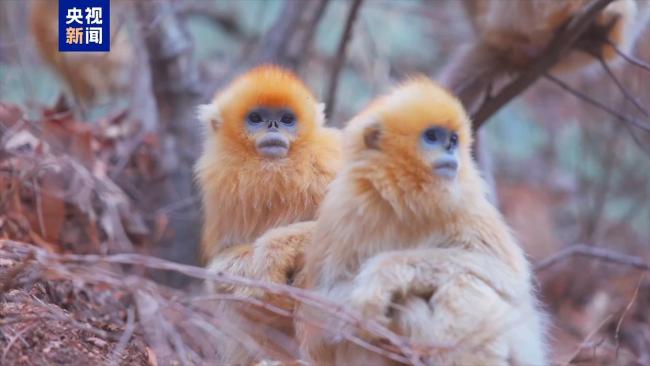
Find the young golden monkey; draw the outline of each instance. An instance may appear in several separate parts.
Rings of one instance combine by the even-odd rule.
[[[545,356],[540,315],[533,292],[529,265],[499,212],[486,198],[485,185],[471,158],[470,148],[472,140],[470,122],[459,101],[443,89],[423,76],[406,82],[388,95],[377,100],[351,121],[344,131],[344,150],[345,162],[322,203],[311,240],[305,249],[305,286],[319,294],[344,305],[349,305],[417,343],[440,345],[449,351],[433,353],[425,362],[436,365],[545,365]],[[308,360],[318,365],[391,364],[395,362],[341,339],[336,330],[324,331],[301,319],[308,319],[330,325],[337,323],[320,312],[301,304],[298,310],[297,337]]]
[[[281,232],[283,241],[275,243],[273,230],[265,234],[262,240],[269,243],[262,253],[253,241],[270,229],[314,218],[318,207],[328,185],[340,167],[341,154],[340,131],[323,127],[324,118],[321,106],[303,83],[292,72],[273,66],[260,66],[239,77],[216,96],[213,102],[200,108],[199,117],[209,127],[205,138],[203,154],[196,165],[196,172],[201,190],[205,218],[201,248],[202,259],[211,271],[222,271],[247,277],[255,277],[257,273],[270,276],[273,282],[287,283],[291,280],[296,269],[301,267],[302,250],[295,247],[285,231]],[[223,340],[221,364],[248,364],[263,357],[282,358],[296,352],[277,344],[279,335],[287,339],[285,343],[293,343],[293,321],[289,318],[277,316],[258,307],[246,306],[234,307],[224,303],[221,310],[228,314],[229,322],[238,324],[239,330],[249,335],[256,345],[249,350],[232,337]],[[259,294],[264,300],[292,312],[293,304],[269,295]],[[311,223],[299,223],[292,226],[291,236],[310,231]],[[232,293],[237,289],[228,285],[211,291]]]

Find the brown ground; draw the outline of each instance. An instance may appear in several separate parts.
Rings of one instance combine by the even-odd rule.
[[[105,364],[114,361],[126,365],[146,365],[155,363],[142,337],[137,331],[128,338],[124,336],[127,323],[127,309],[132,300],[128,295],[112,289],[106,284],[87,285],[79,287],[69,280],[46,280],[38,279],[38,274],[30,271],[29,265],[21,267],[20,263],[5,259],[0,259],[0,277],[3,288],[0,294],[0,364],[11,365],[50,365],[55,364],[78,365]],[[20,268],[19,274],[14,272]]]

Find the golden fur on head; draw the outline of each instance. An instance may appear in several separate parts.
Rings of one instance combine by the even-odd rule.
[[[208,260],[223,249],[233,245],[249,243],[269,229],[299,221],[312,219],[329,183],[339,168],[341,158],[340,131],[323,127],[322,108],[301,80],[291,72],[275,66],[260,66],[246,73],[235,80],[217,95],[212,103],[199,109],[199,119],[208,126],[204,142],[204,151],[196,166],[196,173],[203,197],[205,221],[203,230],[202,251],[203,259]],[[296,135],[285,158],[272,160],[263,158],[257,153],[253,140],[246,134],[245,121],[247,112],[258,106],[291,108],[297,117]]]
[[[415,194],[438,194],[441,188],[431,170],[430,163],[422,152],[420,140],[424,131],[431,127],[442,127],[457,133],[459,137],[460,165],[458,181],[462,183],[470,179],[473,188],[481,184],[475,182],[476,177],[469,177],[476,171],[471,158],[472,137],[471,132],[471,123],[460,102],[447,91],[424,76],[412,78],[398,87],[390,94],[379,98],[355,118],[350,121],[345,131],[346,158],[362,162],[364,166],[371,167],[373,171],[361,170],[365,174],[371,174],[365,179],[360,177],[357,181],[360,188],[372,181],[383,183],[386,177],[393,175],[392,179],[400,180],[376,188],[386,199],[388,194],[410,195]],[[395,187],[401,192],[387,192]],[[369,149],[368,143],[376,145]]]
[[[298,145],[308,145],[318,138],[319,129],[324,123],[323,109],[312,93],[298,77],[290,71],[273,65],[266,65],[257,67],[238,77],[224,90],[216,95],[213,103],[199,108],[199,118],[211,125],[214,130],[218,130],[218,135],[225,148],[232,149],[232,153],[241,154],[246,157],[256,158],[257,154],[253,146],[253,140],[246,135],[242,123],[253,106],[280,107],[291,107],[299,122],[298,135]],[[292,150],[294,155],[301,153],[294,148]]]
[[[418,139],[420,133],[433,125],[447,128],[460,134],[460,142],[464,150],[469,151],[472,142],[471,129],[471,123],[461,103],[445,89],[424,76],[415,76],[399,85],[390,93],[375,100],[364,110],[347,124],[346,131],[346,140],[357,146],[355,151],[365,150],[366,146],[362,142],[360,131],[375,123],[379,125],[392,137],[387,143],[394,143],[396,137],[415,135]]]

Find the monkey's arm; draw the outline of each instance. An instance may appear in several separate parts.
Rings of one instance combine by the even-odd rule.
[[[397,333],[409,338],[415,346],[430,350],[423,359],[426,365],[546,365],[543,342],[540,337],[541,332],[538,311],[527,303],[513,303],[506,300],[490,286],[480,279],[468,273],[461,273],[438,285],[433,295],[421,297],[406,295],[392,311],[390,327]]]
[[[351,305],[364,314],[387,324],[391,321],[388,316],[392,302],[396,299],[402,299],[412,296],[430,298],[439,287],[459,276],[470,276],[483,283],[506,301],[514,303],[521,295],[529,292],[529,276],[525,273],[518,273],[497,258],[486,253],[475,252],[464,249],[430,248],[385,252],[375,256],[366,262],[355,279],[350,297]]]
[[[230,247],[210,260],[206,267],[211,273],[219,273],[219,272],[243,277],[247,277],[247,270],[251,260],[252,250],[252,244],[242,244]],[[224,292],[231,293],[235,289],[234,285],[217,283],[212,281],[209,281],[206,286],[207,291],[212,293],[217,292]]]
[[[208,266],[209,270],[215,272],[222,272],[235,275],[262,282],[281,284],[292,284],[298,272],[302,269],[304,248],[311,238],[314,222],[301,222],[270,230],[259,238],[252,244],[245,244],[232,247],[215,257]],[[253,288],[233,286],[220,287],[219,290],[237,294],[260,297],[264,297],[264,291],[257,288]]]
[[[520,364],[545,365],[545,352],[540,330],[543,317],[534,305],[528,273],[518,273],[494,256],[465,249],[417,249],[405,251],[381,253],[367,261],[354,281],[350,303],[365,316],[371,317],[418,343],[434,347],[431,357],[432,364],[488,364],[501,365]]]

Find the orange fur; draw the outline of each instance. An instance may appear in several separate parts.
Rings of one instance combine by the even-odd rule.
[[[102,98],[125,92],[129,89],[133,60],[133,50],[125,26],[118,27],[118,15],[121,10],[119,6],[112,7],[111,26],[111,51],[107,53],[99,52],[77,53],[62,53],[58,51],[58,0],[33,0],[31,5],[30,22],[31,31],[37,48],[42,58],[65,83],[76,98],[85,103],[95,102]]]
[[[351,121],[344,131],[344,165],[323,201],[310,244],[305,248],[305,287],[342,304],[350,305],[365,315],[381,322],[415,341],[451,345],[462,340],[470,348],[441,355],[433,355],[426,360],[436,365],[459,364],[498,364],[536,362],[544,363],[540,321],[531,287],[531,275],[528,263],[498,211],[487,200],[484,184],[471,158],[471,139],[470,122],[459,101],[423,76],[406,82],[388,95],[380,98]],[[297,330],[302,349],[311,362],[321,365],[374,364],[393,364],[389,360],[344,341],[337,336],[314,327],[307,322],[298,321]],[[459,171],[455,179],[448,181],[435,175],[421,147],[421,136],[426,129],[433,126],[446,128],[459,134]],[[297,319],[323,320],[325,324],[336,324],[320,312],[301,305]],[[503,333],[492,333],[514,318],[515,314],[523,316],[523,326],[514,325]],[[392,301],[398,301],[402,306],[391,317],[389,311]]]
[[[197,177],[202,191],[205,219],[202,244],[202,255],[204,262],[232,245],[250,243],[269,229],[299,221],[312,219],[330,181],[340,166],[340,136],[338,131],[323,127],[323,117],[315,97],[297,77],[288,71],[272,66],[262,66],[254,69],[240,77],[215,97],[211,105],[203,108],[203,120],[217,127],[207,131],[203,153],[196,166]],[[260,105],[275,107],[287,106],[293,108],[299,122],[297,138],[292,144],[287,157],[276,161],[270,161],[259,156],[255,149],[253,140],[245,134],[243,122],[248,109]]]
[[[341,159],[340,131],[324,127],[321,107],[302,81],[290,72],[275,66],[261,66],[250,71],[238,78],[216,96],[212,103],[200,108],[200,118],[209,127],[206,132],[203,154],[195,167],[202,194],[205,219],[201,247],[203,260],[211,271],[229,273],[263,281],[286,284],[302,266],[303,247],[312,224],[296,222],[313,219],[328,185],[340,167]],[[221,343],[221,364],[248,364],[267,357],[288,360],[297,353],[292,320],[256,306],[235,306],[221,302],[219,310],[242,331],[248,332],[258,346],[248,350],[236,339],[227,336]],[[286,157],[279,159],[263,158],[256,150],[254,137],[246,133],[244,122],[249,111],[257,106],[290,108],[296,114],[297,130]],[[243,287],[224,286],[207,289],[211,292],[223,292],[256,297],[291,313],[294,305],[291,301]],[[293,223],[297,223],[279,232],[266,230]]]
[[[304,246],[309,245],[314,224],[314,221],[292,224],[288,226],[272,229],[265,233],[252,244],[237,246],[214,258],[208,267],[211,271],[222,272],[243,277],[263,283],[286,284],[302,287],[302,274]],[[246,350],[239,340],[225,339],[221,344],[221,364],[248,364],[257,360],[273,359],[290,362],[299,356],[292,317],[243,303],[235,308],[222,303],[219,312],[227,314],[228,321],[244,331],[256,342],[256,346]],[[256,287],[224,285],[217,287],[210,285],[208,292],[229,293],[240,297],[257,299],[288,314],[294,313],[295,302],[286,296],[272,294]]]

